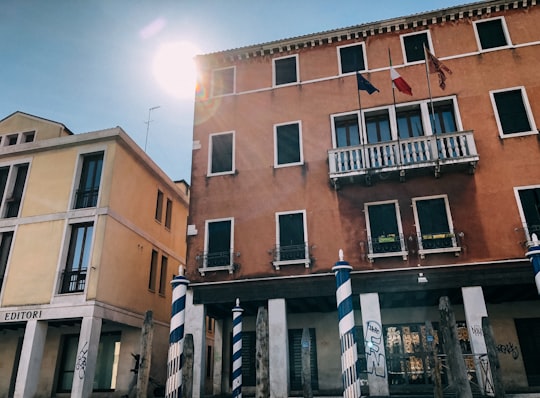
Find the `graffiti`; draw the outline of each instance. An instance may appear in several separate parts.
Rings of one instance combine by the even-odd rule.
[[[508,344],[498,344],[496,348],[499,353],[503,354],[507,354],[511,355],[514,360],[517,360],[519,356],[519,347],[510,342],[506,343]]]
[[[386,377],[386,359],[385,359],[381,325],[375,321],[367,321],[366,327],[365,346],[365,351],[367,363],[367,373],[374,374],[379,377]]]
[[[88,346],[88,342],[86,342],[80,351],[77,357],[75,369],[78,373],[79,379],[84,379],[87,363]]]
[[[472,325],[471,328],[471,333],[475,336],[483,336],[483,331],[481,326],[479,325]]]

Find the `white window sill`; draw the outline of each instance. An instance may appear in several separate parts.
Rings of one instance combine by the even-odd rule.
[[[396,252],[375,253],[369,253],[367,256],[370,262],[372,262],[377,258],[399,257],[401,256],[402,257],[404,261],[406,261],[408,256],[408,252],[406,251],[398,251]]]
[[[228,265],[226,266],[222,266],[204,267],[198,268],[198,270],[201,276],[205,276],[206,271],[207,272],[222,271],[227,271],[230,273],[228,274],[233,274],[234,270],[234,266],[232,265]]]
[[[425,258],[425,255],[443,253],[454,253],[456,257],[457,255],[458,257],[461,251],[461,247],[445,247],[447,248],[427,249],[420,249],[418,252],[422,260],[423,259]]]
[[[309,268],[311,263],[310,259],[297,259],[297,260],[277,261],[273,261],[272,264],[274,266],[275,270],[280,270],[280,266],[295,265],[304,264],[305,268]]]

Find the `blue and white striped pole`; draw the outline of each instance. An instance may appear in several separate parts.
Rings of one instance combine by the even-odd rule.
[[[172,294],[172,313],[170,325],[170,335],[167,367],[166,398],[181,398],[182,376],[182,370],[184,359],[183,355],[184,335],[185,312],[186,294],[187,288],[189,281],[184,275],[184,269],[181,265],[179,268],[179,275],[174,278],[171,282],[173,287]]]
[[[535,276],[535,281],[537,288],[538,293],[540,294],[540,243],[536,234],[533,233],[531,238],[532,240],[532,244],[526,254],[532,264],[534,270]]]
[[[339,255],[339,260],[331,270],[335,273],[337,286],[336,293],[337,305],[339,321],[339,328],[341,347],[342,378],[344,387],[343,398],[357,398],[361,396],[357,348],[354,328],[355,326],[352,296],[352,289],[350,279],[350,272],[352,268],[349,263],[343,260],[343,252],[340,248]]]
[[[239,300],[237,297],[236,302],[236,306],[232,309],[233,317],[233,345],[232,386],[233,389],[232,398],[242,398],[242,314],[244,310],[239,305]]]

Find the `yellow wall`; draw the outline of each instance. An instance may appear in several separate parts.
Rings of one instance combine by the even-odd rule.
[[[24,132],[35,130],[36,132],[35,140],[41,140],[69,135],[61,124],[49,121],[28,115],[17,113],[7,118],[0,123],[0,135]]]

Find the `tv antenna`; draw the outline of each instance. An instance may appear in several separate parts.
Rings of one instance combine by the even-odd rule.
[[[146,122],[143,122],[147,125],[145,143],[144,150],[146,153],[148,138],[149,132],[149,128],[150,124],[153,120],[150,119],[151,112],[156,109],[160,108],[160,106],[157,106],[149,108],[148,113],[148,118]]]

